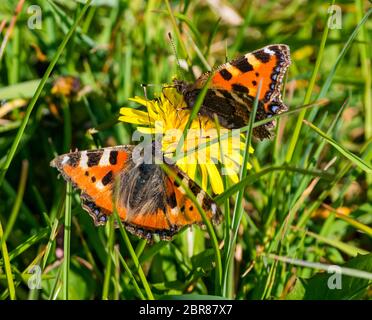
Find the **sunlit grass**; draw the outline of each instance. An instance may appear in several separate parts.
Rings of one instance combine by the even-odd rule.
[[[371,201],[371,60],[369,49],[372,10],[361,0],[342,5],[342,29],[328,28],[328,7],[335,1],[289,2],[267,1],[263,5],[250,1],[230,1],[229,6],[241,20],[239,25],[219,8],[192,2],[153,1],[131,1],[119,6],[81,4],[75,1],[34,1],[43,11],[42,30],[27,28],[27,7],[23,6],[9,37],[5,37],[16,6],[13,0],[0,3],[0,26],[6,22],[0,41],[4,49],[0,61],[0,299],[146,299],[173,298],[192,294],[200,298],[220,296],[239,299],[294,299],[328,298],[345,299],[368,298],[366,291],[372,270],[371,241],[372,210]],[[206,231],[196,226],[177,235],[172,242],[155,241],[152,245],[129,234],[114,215],[106,227],[96,228],[87,213],[81,208],[78,192],[71,192],[48,164],[54,156],[77,148],[81,150],[130,143],[134,126],[117,121],[120,107],[140,107],[127,98],[144,95],[141,84],[148,83],[148,98],[152,99],[176,75],[190,81],[209,68],[270,43],[286,43],[291,47],[292,64],[286,77],[284,100],[290,107],[288,113],[276,116],[275,138],[267,141],[246,140],[256,151],[242,155],[252,166],[251,170],[242,172],[240,182],[234,185],[224,176],[224,192],[214,199],[224,212],[225,219],[220,227],[214,227],[208,222]],[[339,265],[347,272],[346,283],[353,289],[330,293],[320,289],[327,265]],[[79,77],[80,85],[77,94],[61,97],[51,92],[53,81],[61,76]],[[32,265],[39,265],[43,273],[41,290],[29,290],[28,282]],[[180,71],[168,38],[170,31],[182,66],[190,66]],[[251,129],[263,124],[266,120],[249,124],[242,130],[251,138]],[[196,103],[191,119],[197,115],[201,100]],[[341,214],[340,207],[348,209],[348,215]],[[112,228],[118,221],[119,229]],[[199,172],[196,181],[201,184]]]

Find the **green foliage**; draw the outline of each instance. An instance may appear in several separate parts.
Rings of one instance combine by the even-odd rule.
[[[330,275],[338,275],[332,268],[329,273],[323,272],[315,275],[309,279],[298,279],[292,291],[287,297],[287,299],[326,300],[340,300],[359,299],[363,298],[365,291],[368,287],[370,280],[361,278],[356,275],[351,276],[344,274],[344,269],[349,268],[366,271],[372,273],[372,254],[362,255],[352,259],[340,267],[337,271],[340,275],[340,280],[337,280],[330,279]],[[336,282],[339,281],[338,288]]]

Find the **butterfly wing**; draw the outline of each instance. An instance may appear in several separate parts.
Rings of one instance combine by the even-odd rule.
[[[83,151],[78,151],[58,156],[51,162],[51,166],[56,167],[61,173],[65,180],[71,182],[74,187],[81,190],[81,194],[82,206],[92,217],[96,225],[104,224],[107,220],[107,215],[112,214],[114,207],[113,203],[114,195],[114,185],[119,176],[121,171],[128,166],[132,150],[132,146],[117,146],[117,147]],[[117,207],[119,215],[123,220],[126,216],[126,212],[125,207]]]
[[[199,204],[205,212],[208,219],[210,219],[214,224],[218,224],[221,220],[222,214],[219,208],[205,191],[199,187],[197,183],[188,177],[185,173],[175,166],[171,166],[170,168],[182,183],[180,185],[175,177],[170,176],[166,176],[165,182],[167,202],[167,215],[171,224],[172,225],[179,229],[194,224],[203,224],[203,220],[199,211],[192,200],[187,196],[184,187],[188,188],[192,192]]]
[[[221,124],[228,129],[240,128],[248,124],[249,115],[252,109],[254,100],[256,96],[259,82],[261,81],[262,85],[259,98],[256,120],[261,120],[284,111],[288,109],[282,101],[281,96],[282,84],[284,75],[290,63],[290,57],[289,46],[279,44],[277,45],[271,45],[247,54],[221,66],[214,71],[212,75],[211,83],[207,92],[199,113],[207,116],[212,119],[216,113]],[[193,84],[188,84],[184,81],[174,80],[175,87],[182,94],[188,106],[192,108],[200,91],[204,86],[207,80],[210,76],[210,72],[206,72]],[[271,137],[268,128],[274,126],[274,121],[254,129],[254,135],[261,139]]]
[[[186,195],[182,186],[178,185],[175,179],[165,173],[159,165],[142,163],[123,173],[121,177],[119,196],[119,204],[126,208],[127,216],[125,222],[129,231],[141,237],[151,239],[152,234],[158,234],[162,240],[169,240],[178,232],[185,227],[195,224],[202,224],[202,219],[199,212],[193,203]],[[176,166],[168,166],[182,181],[184,185],[188,186],[196,197],[210,219],[216,223],[221,214],[218,207],[206,193],[192,180]]]
[[[153,234],[157,234],[163,239],[169,240],[182,228],[195,223],[202,223],[201,217],[196,208],[192,205],[192,201],[186,197],[181,187],[177,186],[175,180],[165,174],[159,165],[134,162],[132,158],[134,146],[120,146],[116,147],[70,153],[56,157],[50,164],[59,170],[66,181],[70,181],[74,187],[81,190],[81,199],[83,208],[91,215],[96,225],[103,225],[107,220],[107,216],[112,214],[115,207],[127,230],[140,237],[151,240]],[[204,191],[176,167],[171,167],[193,191],[210,218],[215,222],[220,213],[218,208]]]
[[[236,92],[220,89],[208,89],[205,98],[199,111],[199,114],[206,116],[213,120],[215,115],[216,115],[220,124],[227,129],[234,129],[241,128],[248,125],[249,116],[253,109],[254,98],[241,92]],[[253,129],[253,134],[260,139],[268,138],[271,136],[266,124]],[[193,106],[201,90],[199,89],[195,89],[187,93],[186,100],[189,105]],[[264,108],[263,103],[259,101],[256,116],[257,121],[265,119],[267,115]]]
[[[288,110],[282,101],[281,96],[283,78],[290,63],[290,51],[288,46],[283,44],[270,45],[256,51],[249,53],[219,67],[213,74],[210,89],[219,89],[242,93],[250,96],[254,98],[256,95],[259,82],[262,81],[262,85],[260,93],[259,99],[264,105],[265,112],[268,114],[275,114]]]

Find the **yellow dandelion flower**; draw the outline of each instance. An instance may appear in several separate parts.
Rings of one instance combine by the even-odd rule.
[[[207,189],[207,185],[210,184],[213,192],[217,194],[223,193],[224,189],[221,175],[225,173],[234,184],[239,181],[238,175],[243,159],[242,152],[245,148],[244,135],[238,130],[230,130],[221,128],[220,132],[221,144],[218,140],[218,133],[214,121],[204,116],[198,116],[192,121],[181,150],[181,155],[175,155],[175,152],[189,118],[191,111],[187,106],[182,96],[173,88],[164,89],[159,99],[149,100],[139,97],[132,98],[130,100],[138,103],[147,109],[144,111],[127,107],[121,108],[119,120],[125,122],[137,125],[137,130],[144,134],[156,135],[161,137],[162,150],[166,157],[172,158],[175,157],[177,166],[187,174],[190,178],[194,180],[198,172],[200,173],[202,189]],[[222,168],[221,173],[217,167]],[[249,152],[253,152],[252,147]]]

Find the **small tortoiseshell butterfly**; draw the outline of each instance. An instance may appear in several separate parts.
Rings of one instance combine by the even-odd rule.
[[[288,109],[282,101],[281,96],[282,84],[284,75],[290,63],[290,55],[289,46],[282,44],[276,44],[267,46],[263,48],[247,54],[220,66],[216,70],[212,71],[211,83],[198,113],[209,117],[213,120],[216,114],[221,125],[229,129],[240,128],[248,124],[249,116],[253,106],[259,82],[262,81],[262,85],[259,97],[259,103],[256,115],[256,121],[262,120],[275,114],[278,114]],[[174,80],[174,84],[178,92],[182,94],[189,108],[193,107],[199,93],[208,79],[211,73],[207,72],[198,78],[195,83],[187,83],[181,80]],[[272,121],[253,130],[254,135],[261,139],[268,138],[271,136],[269,130],[276,124]]]
[[[82,206],[90,215],[97,226],[105,224],[109,215],[116,209],[124,225],[128,231],[140,237],[151,241],[154,234],[158,234],[161,239],[169,240],[184,227],[194,224],[203,224],[202,217],[192,201],[186,195],[182,185],[187,186],[193,193],[209,218],[215,223],[219,222],[221,215],[220,210],[207,193],[175,165],[171,165],[161,153],[154,142],[151,153],[153,158],[157,155],[168,168],[183,182],[180,186],[173,177],[167,175],[157,163],[153,161],[149,164],[140,157],[133,155],[138,155],[135,146],[128,145],[92,150],[71,152],[57,157],[51,162],[51,166],[56,167],[61,173],[65,180],[71,182],[74,187],[81,190],[81,200]]]

